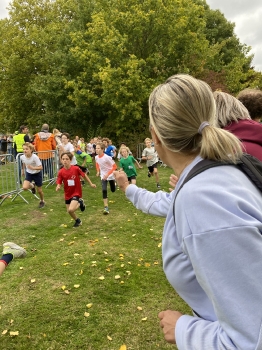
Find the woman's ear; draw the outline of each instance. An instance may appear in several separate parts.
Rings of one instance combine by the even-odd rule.
[[[152,139],[155,145],[157,145],[161,144],[160,140],[155,132],[154,128],[152,125],[151,130]]]

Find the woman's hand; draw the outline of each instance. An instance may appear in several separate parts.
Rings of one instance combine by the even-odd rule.
[[[178,177],[176,175],[172,174],[170,175],[170,179],[169,184],[173,187],[169,188],[169,190],[171,193],[174,189],[178,181]]]
[[[175,330],[176,324],[178,320],[182,315],[181,313],[177,311],[167,310],[159,313],[158,316],[160,319],[160,326],[163,330],[164,335],[165,339],[167,342],[175,344],[176,343],[175,334]]]
[[[113,173],[118,186],[119,186],[120,189],[125,192],[127,187],[129,186],[129,184],[127,176],[125,172],[120,170],[121,171],[114,171],[114,173]]]

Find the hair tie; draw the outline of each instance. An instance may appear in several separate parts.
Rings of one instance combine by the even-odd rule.
[[[203,121],[205,122],[202,122],[198,130],[198,132],[201,136],[202,134],[202,132],[205,127],[210,125],[207,121]]]

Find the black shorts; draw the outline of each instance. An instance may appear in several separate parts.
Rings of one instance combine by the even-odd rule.
[[[156,169],[157,167],[157,163],[153,164],[153,165],[148,167],[148,169],[150,173],[153,173],[155,167]]]
[[[87,168],[79,165],[77,163],[77,165],[85,174],[87,172]]]
[[[38,187],[42,187],[42,181],[43,183],[42,176],[42,171],[40,171],[37,173],[33,174],[29,173],[26,171],[26,173],[25,180],[30,182],[30,184],[33,180],[34,181],[36,186]]]
[[[65,200],[65,204],[70,204],[72,200],[75,200],[79,202],[79,198],[81,197],[77,196],[73,196],[72,198],[68,199]]]
[[[128,177],[128,181],[131,182],[131,180],[135,179],[134,180],[136,179],[136,176],[132,175],[133,176]]]

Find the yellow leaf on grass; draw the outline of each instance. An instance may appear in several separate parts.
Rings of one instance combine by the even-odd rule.
[[[65,241],[64,240],[64,238],[62,238],[58,241],[61,242]]]
[[[124,255],[123,254],[119,254],[120,257],[124,257]]]
[[[81,286],[79,284],[75,284],[74,287],[75,288],[79,288]]]
[[[145,267],[150,267],[152,265],[149,263],[145,263]]]
[[[132,220],[129,219],[126,221],[130,222]]]
[[[86,312],[84,314],[85,317],[89,317],[90,315],[90,313]]]
[[[79,256],[81,254],[75,253],[74,256]]]
[[[131,275],[131,271],[126,271],[126,272],[128,276]]]
[[[121,345],[121,346],[119,350],[127,350],[127,348],[125,344]]]
[[[70,265],[68,264],[70,263],[66,262],[62,264],[64,265],[62,266],[65,266]]]
[[[152,227],[150,230],[153,231]]]
[[[23,267],[18,268],[21,270],[23,270]]]
[[[104,280],[106,278],[103,276],[101,276],[97,279]]]
[[[74,244],[76,242],[72,241],[68,243],[69,246]]]
[[[35,283],[36,281],[36,279],[31,279],[31,283]]]
[[[66,288],[66,286],[64,285],[60,288],[63,290],[67,289]]]
[[[121,263],[121,267],[124,267],[126,265],[122,264]]]
[[[116,280],[121,278],[121,276],[120,275],[116,275],[115,278]]]
[[[83,270],[81,269],[79,273],[79,275],[82,275],[83,274]]]
[[[158,265],[160,263],[156,261],[155,260],[154,265]]]
[[[111,271],[110,268],[107,268],[106,271],[109,272]]]
[[[108,335],[107,334],[107,339],[111,341],[112,341],[112,338]]]
[[[18,336],[19,335],[19,331],[10,331],[9,335],[10,333],[10,336]]]
[[[132,237],[135,237],[136,235],[137,234],[133,234]]]
[[[120,281],[120,284],[124,284],[124,281]]]
[[[142,311],[143,309],[143,308],[139,306],[138,305],[137,310]]]
[[[4,330],[2,333],[2,335],[5,335],[8,331],[9,330]]]
[[[65,294],[69,294],[71,293],[67,290],[64,290]]]
[[[93,304],[91,303],[90,303],[86,305],[87,308],[91,308]]]
[[[143,318],[142,317],[142,321],[147,321],[147,317]]]
[[[162,243],[160,243],[159,242],[158,247],[161,247],[162,245]]]

